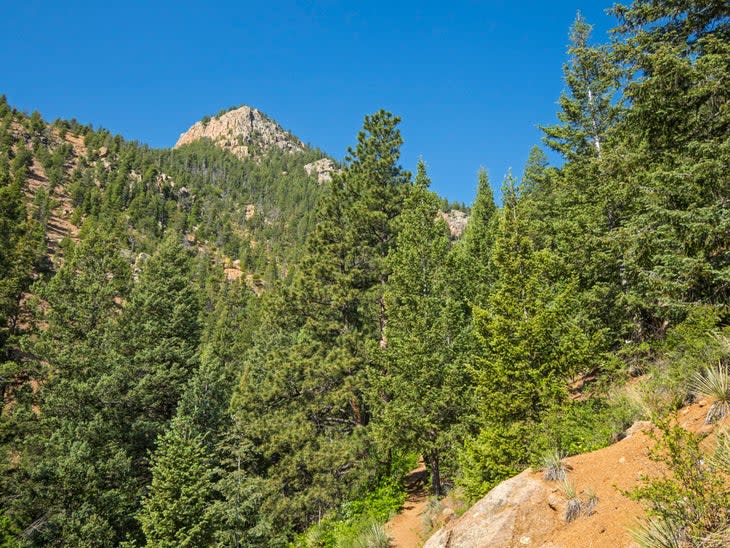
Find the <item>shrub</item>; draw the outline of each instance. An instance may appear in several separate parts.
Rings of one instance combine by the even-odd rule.
[[[657,422],[659,432],[651,433],[656,442],[650,453],[651,459],[664,465],[668,471],[659,478],[642,477],[642,485],[626,494],[631,498],[645,503],[652,520],[639,529],[639,533],[647,535],[647,543],[665,536],[670,540],[677,539],[681,545],[698,546],[707,545],[704,540],[726,536],[730,519],[730,491],[722,474],[718,474],[712,465],[712,458],[708,462],[700,449],[699,437],[665,419]],[[644,544],[648,546],[657,546],[662,544]]]

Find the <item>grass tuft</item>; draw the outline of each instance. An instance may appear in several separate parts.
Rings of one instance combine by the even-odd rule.
[[[691,379],[693,391],[700,395],[711,398],[715,400],[709,410],[705,422],[707,424],[713,423],[721,419],[730,413],[730,372],[719,362],[716,368],[707,367],[704,372],[695,374]]]
[[[572,522],[580,516],[582,512],[582,503],[577,495],[575,485],[567,477],[562,480],[562,489],[567,499],[567,503],[565,517],[566,522]]]
[[[566,479],[566,468],[563,462],[564,454],[560,451],[556,449],[544,455],[542,459],[543,476],[546,481],[562,481]]]
[[[630,530],[633,539],[643,548],[682,548],[685,546],[686,536],[682,528],[671,522],[660,519],[651,519],[644,524],[641,524]]]
[[[372,523],[370,527],[357,538],[353,544],[353,548],[388,548],[390,545],[390,537],[382,524],[376,523]]]
[[[586,501],[583,510],[584,515],[589,516],[594,514],[595,508],[599,502],[599,498],[595,492],[591,489],[586,490]]]

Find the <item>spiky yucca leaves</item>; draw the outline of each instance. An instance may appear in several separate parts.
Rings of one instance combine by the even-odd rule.
[[[555,449],[545,454],[542,459],[543,475],[544,479],[548,481],[564,481],[566,478],[566,467],[563,461],[564,455],[561,450]]]
[[[567,504],[565,514],[565,518],[566,522],[572,522],[580,516],[583,506],[581,500],[578,498],[575,485],[569,478],[565,477],[562,481],[562,489],[567,499]]]
[[[354,548],[388,548],[390,545],[390,537],[382,524],[377,523],[373,523],[361,536],[356,539],[353,545]]]
[[[716,368],[707,367],[702,373],[695,374],[692,378],[692,390],[697,394],[715,399],[709,410],[705,421],[706,425],[715,422],[721,419],[730,413],[730,373],[727,368],[719,362]]]
[[[663,519],[651,519],[641,524],[630,530],[633,539],[643,548],[684,548],[687,537],[683,529],[674,523]]]
[[[717,470],[730,475],[730,430],[724,429],[717,433],[716,444],[714,454],[710,462],[711,466]]]
[[[591,488],[586,491],[586,501],[583,510],[584,515],[589,516],[593,514],[596,507],[599,501],[599,497],[597,495]]]

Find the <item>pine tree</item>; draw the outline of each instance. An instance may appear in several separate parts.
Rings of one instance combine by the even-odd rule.
[[[161,438],[151,461],[152,480],[148,492],[142,502],[142,508],[138,516],[149,547],[195,547],[212,545],[214,529],[210,509],[214,494],[214,480],[212,464],[201,434],[196,434],[194,429],[182,418],[173,420],[171,427]]]
[[[254,469],[271,486],[264,491],[279,494],[262,503],[270,518],[287,528],[302,528],[333,507],[372,476],[367,459],[368,442],[366,432],[370,417],[366,399],[369,371],[381,358],[387,320],[383,291],[388,278],[386,258],[396,238],[395,220],[402,206],[403,187],[410,176],[397,165],[401,138],[397,128],[398,118],[382,111],[367,117],[355,148],[350,150],[343,173],[335,175],[319,208],[317,227],[306,244],[306,254],[299,265],[291,288],[261,323],[275,346],[262,355],[258,350],[248,360],[235,401],[238,424],[243,424],[241,444],[252,443],[259,452]]]
[[[424,163],[420,160],[415,181],[405,201],[404,210],[399,219],[401,227],[394,247],[387,258],[390,274],[386,294],[386,305],[389,315],[387,332],[388,352],[386,371],[378,384],[384,397],[380,409],[376,409],[378,438],[386,440],[386,447],[415,451],[423,456],[431,472],[432,491],[437,497],[443,493],[441,470],[458,438],[455,432],[466,407],[463,396],[465,387],[461,364],[454,362],[459,339],[458,325],[450,324],[447,312],[451,305],[443,290],[446,260],[450,245],[448,229],[438,213],[438,199],[428,190],[429,182]]]
[[[575,320],[577,313],[572,295],[573,287],[556,276],[555,259],[549,250],[536,250],[520,206],[519,191],[512,178],[508,177],[503,188],[504,203],[492,257],[497,276],[486,307],[474,310],[475,333],[479,345],[471,366],[475,381],[482,426],[481,435],[467,445],[465,483],[469,494],[476,495],[515,472],[528,462],[534,426],[551,407],[565,400],[567,376],[588,365],[591,354],[591,341]]]

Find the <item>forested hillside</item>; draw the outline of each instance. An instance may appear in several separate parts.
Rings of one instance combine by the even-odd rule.
[[[563,157],[552,167],[543,148],[533,148],[521,179],[505,176],[497,203],[486,171],[477,174],[478,192],[463,236],[455,238],[442,213],[454,206],[431,192],[426,157],[411,174],[400,165],[400,119],[384,109],[367,116],[340,169],[324,180],[304,167],[325,156],[309,146],[268,146],[254,134],[225,142],[247,152],[238,156],[208,138],[196,138],[174,149],[157,150],[72,121],[48,122],[0,103],[0,539],[5,546],[387,546],[377,526],[404,502],[403,476],[421,457],[427,466],[433,496],[455,493],[474,501],[499,482],[547,458],[590,451],[615,441],[637,418],[666,416],[700,392],[719,401],[712,420],[729,411],[730,325],[730,10],[725,1],[683,2],[637,0],[631,7],[613,7],[617,22],[611,43],[592,46],[590,25],[578,15],[571,32],[557,124],[543,128],[545,145]],[[714,482],[715,505],[691,516],[672,489],[638,492],[687,546],[729,531],[730,490]],[[679,437],[677,455],[697,441]]]

